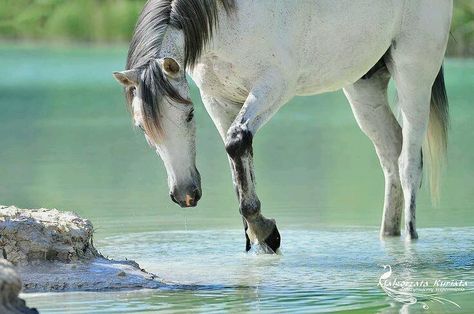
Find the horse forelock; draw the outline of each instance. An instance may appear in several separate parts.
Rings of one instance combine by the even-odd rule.
[[[184,98],[177,92],[166,78],[157,62],[150,62],[148,66],[144,68],[141,77],[141,83],[139,86],[139,94],[141,98],[141,114],[143,118],[143,126],[145,133],[157,143],[163,135],[163,130],[160,123],[160,107],[163,102],[165,97],[180,103],[188,104],[192,103],[189,100]]]
[[[189,100],[183,98],[173,87],[162,72],[156,61],[160,52],[164,35],[168,26],[172,26],[183,31],[185,40],[184,55],[184,68],[193,67],[197,62],[204,47],[212,37],[213,29],[217,25],[219,2],[227,12],[234,8],[234,0],[148,0],[139,16],[130,45],[127,58],[126,69],[135,69],[140,71],[141,82],[139,86],[142,103],[142,115],[146,134],[156,140],[161,136],[163,132],[160,122],[160,105],[165,96],[175,101],[189,104]],[[133,95],[130,88],[125,89],[128,106],[133,111],[132,105]]]

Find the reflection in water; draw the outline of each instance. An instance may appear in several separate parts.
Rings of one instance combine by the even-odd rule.
[[[78,294],[39,294],[27,296],[28,302],[37,306],[45,313],[59,312],[66,306],[73,313],[78,313],[87,306],[89,312],[100,312],[105,306],[108,312],[131,312],[141,310],[156,310],[214,312],[225,310],[236,311],[275,311],[293,308],[300,312],[319,312],[339,310],[364,310],[369,312],[392,313],[400,311],[410,313],[423,312],[422,305],[418,303],[407,307],[388,297],[378,285],[378,279],[384,271],[381,265],[390,264],[395,276],[401,280],[424,280],[432,282],[437,279],[460,279],[471,281],[470,285],[462,292],[445,292],[439,295],[460,304],[462,311],[474,310],[474,305],[470,299],[474,289],[471,283],[474,277],[473,260],[474,228],[440,229],[421,229],[422,239],[408,244],[399,237],[380,242],[377,230],[353,229],[330,229],[322,231],[304,230],[283,230],[282,235],[285,240],[282,255],[245,254],[237,246],[242,244],[241,231],[210,231],[148,232],[107,238],[98,244],[103,254],[116,258],[127,257],[136,259],[142,267],[160,276],[168,284],[162,290],[154,291]],[[450,305],[429,304],[432,312],[453,310]],[[57,300],[58,305],[54,305],[52,299]]]

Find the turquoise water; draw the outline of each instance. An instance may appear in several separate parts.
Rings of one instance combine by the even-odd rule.
[[[291,312],[306,313],[341,311],[368,313],[395,313],[402,309],[412,313],[438,313],[442,312],[471,313],[474,308],[472,304],[473,257],[474,227],[465,228],[429,228],[421,230],[424,240],[408,245],[397,238],[383,243],[378,240],[377,229],[355,228],[313,230],[301,229],[286,229],[282,232],[284,252],[282,256],[251,253],[247,254],[235,249],[235,244],[241,241],[242,232],[221,230],[175,231],[137,233],[111,237],[100,243],[103,253],[117,257],[136,256],[142,266],[159,275],[169,285],[160,291],[146,290],[137,292],[36,294],[28,296],[28,304],[36,305],[47,313],[89,313],[92,307],[98,313],[136,313],[144,311],[156,311],[213,313],[225,310],[232,312],[250,311],[255,312]],[[418,302],[410,306],[404,306],[388,296],[378,285],[379,277],[385,272],[382,265],[390,264],[398,280],[427,281],[431,287],[438,280],[466,280],[472,283],[460,291],[444,291],[435,294],[458,304],[461,308],[448,303],[441,304],[428,298],[419,298]],[[425,302],[429,309],[423,309],[421,302]]]
[[[196,209],[180,210],[169,200],[165,171],[160,160],[148,147],[140,132],[133,129],[120,89],[110,74],[123,68],[126,47],[76,48],[16,47],[2,45],[0,49],[0,122],[0,203],[28,208],[51,207],[74,211],[92,220],[96,228],[95,241],[100,250],[111,257],[133,259],[171,284],[168,288],[158,291],[103,293],[28,294],[24,298],[43,313],[97,313],[154,311],[159,310],[209,312],[222,310],[271,312],[288,310],[307,313],[336,311],[393,313],[400,311],[401,305],[390,297],[376,284],[384,270],[381,265],[390,264],[399,278],[460,279],[472,282],[464,291],[445,291],[440,295],[459,304],[461,309],[433,302],[424,311],[420,302],[401,310],[411,312],[455,311],[468,314],[474,310],[473,294],[474,232],[473,226],[474,128],[471,120],[474,115],[474,60],[447,60],[445,70],[452,115],[448,170],[445,174],[440,207],[430,205],[427,186],[420,191],[417,213],[420,241],[407,245],[399,239],[380,243],[377,235],[383,199],[383,176],[371,143],[358,129],[346,100],[341,92],[295,99],[280,111],[255,139],[255,166],[263,213],[276,219],[283,237],[282,256],[269,256],[253,253],[244,255],[244,239],[224,147],[199,99],[197,88],[192,88],[198,128],[198,148],[197,165],[202,175],[203,197]]]

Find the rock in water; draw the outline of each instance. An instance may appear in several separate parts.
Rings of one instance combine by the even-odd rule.
[[[19,277],[12,264],[6,260],[0,258],[0,313],[5,314],[21,314],[19,313],[34,314],[39,312],[35,309],[31,309],[26,306],[25,301],[19,298],[19,294],[21,290],[22,285]]]
[[[55,209],[20,209],[13,206],[0,206],[0,255],[15,265],[21,277],[25,292],[36,291],[99,290],[157,288],[163,285],[156,276],[143,270],[134,261],[117,261],[108,259],[99,254],[93,245],[93,227],[90,221],[70,212],[62,212]]]
[[[40,261],[51,261],[70,262],[81,261],[93,258],[99,256],[92,244],[93,226],[89,220],[81,218],[74,213],[66,212],[61,212],[56,209],[40,209],[26,210],[13,207],[0,206],[0,246],[3,256],[15,265],[26,265]]]

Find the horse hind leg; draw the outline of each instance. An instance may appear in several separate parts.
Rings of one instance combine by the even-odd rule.
[[[403,140],[402,149],[399,160],[399,167],[400,175],[404,197],[404,207],[405,235],[407,239],[417,239],[418,235],[416,229],[416,196],[421,184],[423,167],[422,154],[422,147],[425,137],[428,125],[430,108],[431,88],[431,83],[424,83],[420,84],[415,74],[408,72],[398,72],[397,77],[397,89],[402,116],[402,128]],[[415,90],[407,86],[420,86]]]
[[[399,159],[399,166],[400,176],[404,197],[404,209],[405,235],[407,240],[419,238],[416,229],[416,196],[421,184],[423,168],[422,151],[422,146],[427,132],[430,110],[431,88],[436,72],[433,71],[433,76],[428,79],[419,74],[423,71],[424,66],[417,67],[412,64],[408,67],[396,66],[395,58],[393,69],[401,112],[403,141],[401,153]]]
[[[400,236],[400,228],[401,214],[403,203],[403,195],[399,176],[398,161],[402,144],[402,131],[389,106],[387,96],[387,88],[390,77],[385,65],[369,76],[365,76],[354,84],[345,88],[344,92],[349,101],[355,117],[361,129],[369,138],[373,143],[383,171],[385,179],[385,191],[383,213],[380,236]]]
[[[404,196],[405,235],[407,240],[418,238],[416,227],[416,196],[419,189],[422,177],[422,146],[426,137],[430,116],[430,107],[433,85],[440,71],[448,39],[452,8],[452,2],[440,0],[422,0],[409,10],[423,10],[431,14],[425,14],[407,15],[401,26],[401,33],[395,38],[386,61],[387,67],[395,82],[402,116],[402,128],[403,142],[399,162],[400,177]],[[441,117],[433,110],[434,117],[442,126],[446,126],[446,117]],[[445,134],[436,139],[434,144],[441,144],[445,139]],[[437,157],[444,152],[434,152]],[[443,102],[442,106],[447,107],[447,103]],[[431,157],[431,147],[428,152]]]

